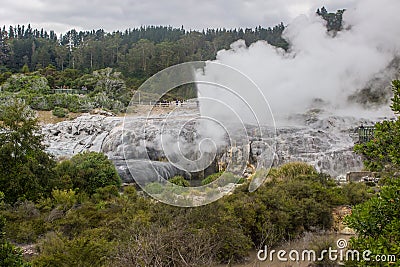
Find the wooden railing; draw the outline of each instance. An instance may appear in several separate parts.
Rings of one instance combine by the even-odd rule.
[[[198,102],[192,101],[160,101],[156,102],[148,101],[150,102],[144,101],[139,102],[133,104],[142,105],[151,106],[167,108],[184,107],[191,107],[193,108],[198,107]]]
[[[88,92],[87,90],[77,89],[73,89],[67,88],[69,89],[61,88],[57,88],[55,89],[51,89],[51,93],[57,94],[55,93],[72,94],[87,94]]]

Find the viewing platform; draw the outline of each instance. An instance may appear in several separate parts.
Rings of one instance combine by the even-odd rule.
[[[375,128],[374,126],[365,126],[361,125],[361,126],[357,128],[358,136],[358,143],[364,143],[368,142],[374,138],[374,134]]]
[[[88,94],[88,90],[81,89],[61,88],[57,88],[55,89],[51,89],[51,93],[56,94]]]

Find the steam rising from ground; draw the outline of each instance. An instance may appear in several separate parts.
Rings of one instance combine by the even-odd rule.
[[[284,37],[291,44],[288,52],[274,47],[263,41],[259,41],[247,47],[242,39],[231,45],[231,49],[218,52],[216,62],[232,66],[251,78],[260,88],[268,101],[275,117],[284,117],[294,113],[303,113],[311,108],[321,108],[338,115],[361,116],[359,117],[384,116],[390,114],[387,102],[382,109],[371,111],[372,107],[365,108],[348,100],[365,87],[370,87],[388,100],[390,99],[390,82],[398,73],[389,67],[400,53],[400,17],[397,12],[400,8],[400,0],[364,0],[358,2],[357,7],[344,13],[344,29],[335,35],[327,32],[324,19],[313,14],[300,16],[290,23],[284,32]],[[226,91],[199,85],[199,96],[218,99],[224,102],[227,98],[231,107],[237,107],[236,112],[240,113],[242,99],[237,98],[235,103]],[[218,118],[217,108],[201,101],[201,113]],[[375,78],[386,81],[374,87],[370,82]],[[211,71],[207,72],[206,67],[206,75],[217,75]],[[246,89],[239,94],[246,93]]]
[[[310,109],[321,109],[326,112],[320,116],[343,115],[361,118],[371,118],[392,115],[386,102],[378,110],[376,106],[361,105],[356,102],[362,102],[366,91],[390,100],[390,81],[398,74],[400,53],[400,17],[397,13],[400,8],[400,0],[360,0],[355,9],[344,12],[344,30],[335,34],[327,32],[324,20],[314,14],[300,16],[290,23],[283,35],[290,44],[290,50],[286,51],[271,46],[265,42],[259,41],[247,47],[243,41],[237,41],[231,45],[231,49],[218,52],[216,62],[190,62],[170,67],[155,75],[143,84],[140,89],[143,94],[134,94],[143,97],[147,91],[151,102],[159,101],[166,91],[184,84],[196,82],[200,104],[200,115],[190,116],[184,109],[163,119],[162,123],[152,120],[150,114],[147,119],[155,130],[151,131],[147,128],[143,135],[144,151],[159,151],[158,147],[161,142],[163,154],[157,153],[165,157],[177,168],[190,172],[196,172],[212,165],[217,154],[226,151],[224,155],[227,173],[242,176],[252,156],[258,156],[256,170],[268,170],[273,162],[278,145],[287,148],[288,153],[281,154],[282,160],[295,150],[297,154],[308,154],[308,159],[322,166],[334,157],[347,161],[352,161],[345,150],[352,145],[352,140],[337,127],[339,134],[330,136],[324,132],[304,130],[292,139],[289,135],[295,133],[290,131],[283,133],[287,140],[277,145],[275,127],[275,122],[286,124],[288,117],[299,118]],[[317,120],[314,126],[321,129],[330,129],[334,122],[351,124],[359,122],[355,119]],[[248,190],[253,191],[262,183],[266,176],[263,171],[258,178],[254,176]],[[124,126],[137,122],[137,116],[126,116]],[[330,169],[339,172],[336,165],[332,163]],[[218,198],[207,198],[203,204],[208,203]],[[323,160],[322,152],[330,154]],[[171,203],[168,199],[162,199],[155,197],[161,201]],[[143,175],[143,182],[147,181],[147,175]],[[135,114],[134,104],[130,113]],[[136,166],[127,166],[135,170]]]

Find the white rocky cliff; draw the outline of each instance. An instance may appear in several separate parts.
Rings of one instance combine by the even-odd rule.
[[[146,172],[146,165],[150,159],[157,170],[162,176],[169,178],[175,175],[189,175],[184,171],[180,170],[167,162],[161,139],[161,133],[159,125],[164,115],[156,119],[147,120],[143,117],[138,116],[129,127],[129,131],[125,131],[124,137],[129,139],[129,146],[123,146],[122,138],[124,117],[108,117],[100,115],[92,115],[86,114],[73,120],[43,126],[42,131],[45,137],[48,152],[59,158],[68,157],[84,151],[93,151],[105,153],[115,164],[124,182],[133,182],[132,178],[126,167],[125,160],[129,160],[136,167],[137,171]],[[276,145],[274,160],[274,165],[278,165],[292,161],[302,161],[310,163],[320,171],[336,176],[344,175],[347,171],[356,171],[362,169],[362,162],[359,156],[353,154],[354,136],[355,128],[362,123],[373,123],[368,121],[347,117],[329,117],[319,118],[317,114],[308,114],[295,117],[297,126],[281,126],[277,128]],[[250,159],[244,159],[253,163],[263,159],[266,146],[272,140],[254,138],[250,137]],[[178,133],[188,143],[192,142],[197,129],[195,125],[186,126],[185,133]],[[169,124],[176,124],[176,128],[187,120],[187,116],[183,118],[179,117],[169,120]],[[219,161],[226,160],[229,147],[224,147],[227,151],[219,151],[217,155]],[[192,151],[195,152],[195,144]],[[250,136],[252,131],[248,130]],[[124,158],[124,148],[126,159]]]

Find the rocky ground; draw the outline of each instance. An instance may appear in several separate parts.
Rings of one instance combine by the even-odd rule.
[[[165,161],[174,159],[168,158],[181,141],[185,144],[186,154],[196,158],[198,146],[195,139],[199,137],[196,123],[190,120],[198,116],[198,111],[194,108],[188,108],[173,112],[173,116],[169,116],[170,109],[157,109],[148,117],[148,109],[143,108],[130,114],[129,118],[124,122],[124,117],[86,114],[69,121],[64,121],[54,124],[47,124],[42,127],[48,152],[59,158],[67,158],[84,151],[93,151],[105,153],[116,165],[125,183],[132,180],[123,160],[137,161],[134,163],[141,167],[141,161],[153,161],[168,176],[185,173]],[[279,126],[276,130],[276,137],[270,127],[265,127],[264,132],[270,133],[264,137],[251,135],[257,132],[248,126],[249,144],[226,144],[217,148],[212,155],[217,156],[217,160],[208,163],[220,162],[227,164],[232,153],[236,151],[238,157],[248,157],[241,160],[254,165],[263,160],[273,160],[273,165],[278,165],[292,161],[302,161],[310,163],[320,171],[326,172],[334,176],[345,175],[346,172],[362,170],[362,162],[359,156],[355,155],[352,151],[356,136],[355,128],[366,121],[350,117],[322,116],[318,114],[306,114],[291,118],[292,122],[296,121],[295,126]],[[276,147],[274,155],[266,155],[264,152],[271,147]],[[245,153],[240,154],[246,145],[250,150],[249,156]],[[171,137],[166,148],[166,136]],[[168,128],[163,124],[167,120]]]

